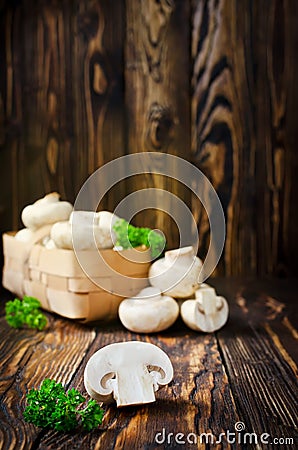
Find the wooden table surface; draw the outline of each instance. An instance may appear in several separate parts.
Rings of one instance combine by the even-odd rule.
[[[230,317],[226,327],[214,334],[202,334],[191,331],[179,319],[171,329],[156,335],[139,335],[128,332],[117,322],[103,325],[87,326],[49,314],[49,325],[46,331],[14,330],[7,325],[3,315],[5,301],[12,296],[6,292],[2,293],[0,326],[1,332],[0,355],[1,362],[0,375],[0,435],[1,449],[104,449],[131,449],[258,448],[295,448],[292,439],[297,440],[297,366],[297,332],[294,327],[297,282],[293,280],[260,281],[232,279],[216,279],[211,282],[220,294],[227,297],[230,307]],[[44,378],[51,378],[61,382],[69,388],[74,387],[86,395],[83,382],[83,373],[86,362],[96,350],[109,343],[136,339],[154,343],[168,353],[174,368],[174,378],[170,385],[157,392],[157,401],[147,406],[130,407],[117,409],[114,404],[107,407],[102,425],[93,432],[62,433],[39,429],[22,419],[26,392],[33,387],[38,387]],[[201,433],[210,433],[209,444],[205,446],[206,437]],[[246,428],[241,432],[235,432],[235,428]],[[223,443],[214,443],[221,438]],[[256,433],[248,437],[245,433]]]

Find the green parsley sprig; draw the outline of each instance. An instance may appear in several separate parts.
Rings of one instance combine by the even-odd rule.
[[[47,323],[47,318],[39,309],[41,305],[39,301],[36,298],[28,296],[24,296],[22,301],[17,298],[12,301],[8,301],[5,306],[6,320],[9,325],[14,328],[20,328],[26,325],[30,328],[34,328],[40,330],[44,329]]]
[[[102,422],[104,411],[94,399],[88,401],[87,405],[83,410],[77,407],[86,401],[84,397],[77,390],[73,388],[66,392],[62,384],[50,379],[44,379],[39,389],[31,389],[27,395],[27,404],[23,415],[26,421],[37,426],[66,432],[74,429],[79,426],[88,431],[98,427]]]
[[[165,240],[164,236],[156,231],[149,228],[137,227],[133,226],[124,219],[119,219],[114,223],[113,229],[115,232],[117,240],[115,245],[120,246],[124,249],[145,245],[146,247],[150,247],[152,257],[155,258],[159,256],[165,247]]]

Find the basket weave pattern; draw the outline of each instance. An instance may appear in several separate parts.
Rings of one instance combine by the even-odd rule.
[[[39,299],[43,308],[69,318],[87,322],[97,320],[107,320],[117,317],[119,303],[125,298],[113,293],[113,287],[118,286],[120,278],[116,273],[127,276],[124,282],[128,296],[136,295],[141,289],[148,285],[147,277],[150,264],[148,260],[148,251],[139,252],[139,262],[128,261],[125,256],[130,250],[120,252],[108,249],[101,250],[101,255],[108,265],[100,261],[97,252],[92,250],[83,252],[83,256],[86,263],[85,269],[91,278],[89,279],[81,267],[73,250],[47,249],[37,242],[49,232],[46,227],[36,237],[34,242],[20,242],[14,238],[14,233],[3,233],[4,268],[3,273],[3,286],[20,297],[27,295],[35,297]],[[106,291],[100,287],[103,278]],[[109,267],[113,267],[115,275],[111,275]]]

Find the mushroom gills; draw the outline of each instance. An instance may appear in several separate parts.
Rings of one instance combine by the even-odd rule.
[[[229,309],[228,304],[225,298],[220,296],[217,296],[214,288],[205,286],[203,288],[196,291],[196,300],[186,300],[181,306],[181,316],[186,325],[193,330],[205,332],[213,332],[223,327],[228,319]]]
[[[110,402],[114,397],[118,407],[128,405],[151,403],[155,401],[155,393],[160,387],[169,383],[173,377],[173,368],[169,357],[158,347],[149,343],[137,341],[131,341],[112,344],[106,346],[97,351],[88,361],[84,373],[84,381],[86,389],[90,396],[102,402]]]

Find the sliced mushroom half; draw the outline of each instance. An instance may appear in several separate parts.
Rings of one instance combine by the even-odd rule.
[[[213,332],[223,327],[228,319],[229,309],[228,304],[225,298],[220,296],[217,296],[214,288],[205,285],[204,287],[196,290],[196,300],[186,300],[181,306],[181,316],[186,325],[193,330],[205,332]]]
[[[173,368],[170,360],[166,353],[158,347],[150,343],[135,341],[115,343],[106,346],[97,351],[88,361],[84,373],[84,381],[86,389],[90,396],[97,400],[104,402],[110,402],[115,399],[118,407],[128,405],[149,403],[155,401],[155,393],[160,387],[168,384],[173,379]]]

